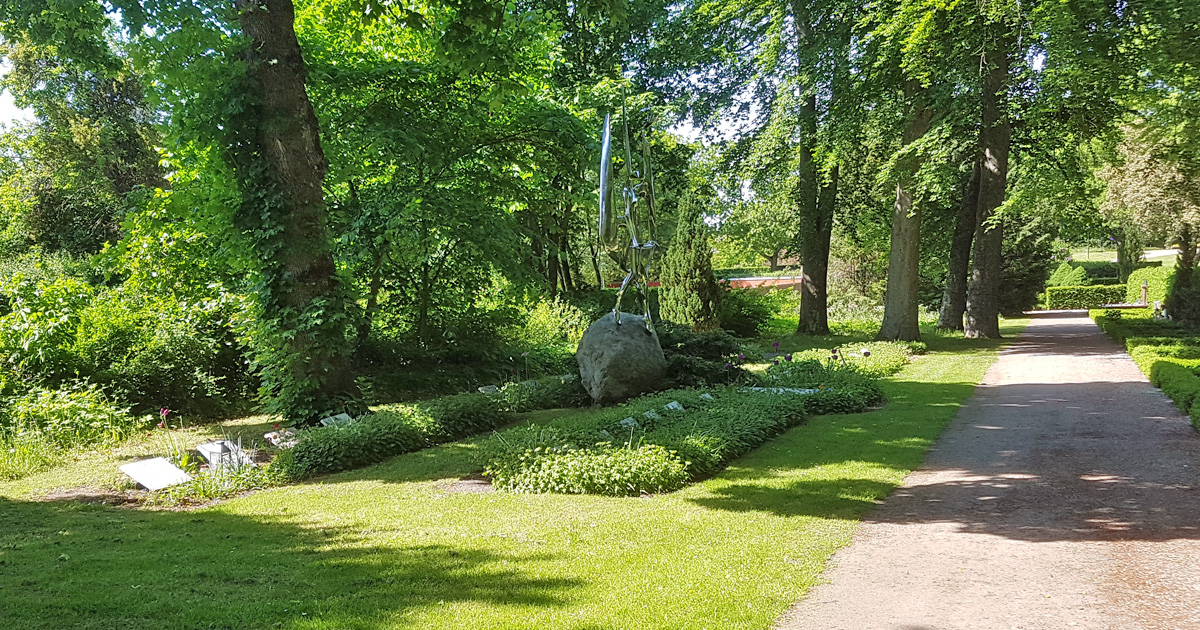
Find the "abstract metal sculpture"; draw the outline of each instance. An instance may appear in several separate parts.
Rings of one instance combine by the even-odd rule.
[[[599,239],[602,246],[614,251],[618,264],[627,274],[618,291],[616,304],[613,310],[615,322],[620,325],[621,307],[625,292],[631,286],[641,295],[645,323],[648,331],[654,333],[654,326],[650,312],[648,268],[657,252],[654,179],[651,170],[649,136],[643,136],[641,144],[642,152],[640,170],[635,170],[629,132],[628,117],[623,110],[622,121],[625,157],[624,170],[624,181],[621,192],[624,208],[621,216],[614,213],[612,197],[611,115],[605,114],[600,173]],[[623,228],[626,237],[620,236]]]

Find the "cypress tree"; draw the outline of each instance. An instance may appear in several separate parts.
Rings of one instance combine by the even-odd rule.
[[[660,310],[662,319],[690,326],[696,331],[716,330],[719,326],[719,311],[720,289],[712,270],[711,253],[708,242],[708,228],[704,221],[700,203],[692,192],[680,199],[676,233],[663,260],[661,271]]]

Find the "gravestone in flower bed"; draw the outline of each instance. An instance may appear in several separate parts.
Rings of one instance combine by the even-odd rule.
[[[643,317],[623,312],[618,325],[612,313],[608,313],[590,326],[581,339],[577,352],[577,360],[583,385],[595,402],[600,404],[618,402],[661,387],[666,371],[666,360],[656,334],[648,330]]]

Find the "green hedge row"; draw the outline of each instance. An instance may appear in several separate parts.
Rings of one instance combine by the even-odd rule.
[[[1200,334],[1173,322],[1142,317],[1129,317],[1130,313],[1125,313],[1119,318],[1113,318],[1095,310],[1091,315],[1100,327],[1114,339],[1124,344],[1130,356],[1154,385],[1160,388],[1183,411],[1188,414],[1194,426],[1200,429],[1200,377],[1196,376],[1200,368]]]
[[[1126,284],[1125,295],[1125,301],[1132,303],[1140,303],[1141,297],[1141,289],[1143,282],[1148,284],[1148,304],[1152,304],[1156,301],[1164,302],[1174,282],[1174,267],[1160,267],[1147,267],[1134,270],[1130,275]]]
[[[296,447],[280,453],[277,464],[291,478],[297,479],[352,469],[380,462],[397,455],[496,429],[514,421],[514,413],[539,409],[580,406],[590,401],[577,378],[546,377],[527,384],[511,384],[492,394],[478,393],[460,394],[417,403],[387,405],[346,425],[316,427],[299,431]]]
[[[1098,285],[1094,286],[1071,286],[1047,287],[1046,292],[1047,308],[1051,310],[1072,309],[1086,309],[1095,308],[1105,304],[1122,302],[1126,296],[1126,287],[1122,285]]]
[[[678,390],[636,399],[624,406],[600,410],[538,426],[514,428],[492,436],[482,444],[477,455],[485,474],[497,488],[520,492],[546,492],[623,496],[673,491],[694,480],[714,474],[736,458],[811,415],[820,413],[861,411],[882,401],[881,391],[870,380],[861,378],[825,388],[806,395],[769,388],[730,388],[707,390]]]

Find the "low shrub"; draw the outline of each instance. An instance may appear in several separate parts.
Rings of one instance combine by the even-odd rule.
[[[927,346],[921,342],[870,342],[859,345],[847,346],[837,348],[836,361],[832,349],[812,349],[784,356],[776,360],[777,365],[768,368],[768,378],[778,384],[791,377],[785,377],[789,372],[798,369],[788,365],[806,361],[814,361],[821,365],[834,364],[851,369],[859,375],[872,378],[882,378],[896,373],[906,365],[913,354],[923,354]],[[824,382],[819,379],[803,384],[796,383],[787,386],[807,387]]]
[[[721,470],[729,462],[790,427],[803,422],[809,408],[839,411],[861,411],[877,400],[869,378],[856,374],[864,389],[845,388],[839,393],[837,387],[807,395],[762,389],[730,387],[705,391],[677,390],[636,399],[623,406],[602,409],[541,425],[513,428],[496,434],[481,443],[477,456],[485,474],[497,488],[526,492],[590,493],[622,496],[671,491]]]
[[[1189,415],[1194,426],[1200,429],[1200,379],[1196,375],[1200,368],[1200,334],[1172,321],[1143,317],[1130,317],[1129,313],[1118,319],[1110,318],[1098,311],[1093,311],[1092,316],[1104,331],[1116,340],[1124,344],[1130,356],[1152,383],[1160,388],[1181,410]],[[1151,309],[1135,309],[1147,312]]]
[[[1111,303],[1118,303],[1124,300],[1126,295],[1126,287],[1122,285],[1110,286],[1069,286],[1047,287],[1046,292],[1047,307],[1051,310],[1074,309],[1088,309]]]
[[[1072,265],[1085,271],[1087,277],[1091,284],[1103,284],[1097,280],[1106,279],[1119,279],[1120,273],[1118,263],[1111,261],[1074,261]]]
[[[58,464],[62,458],[62,450],[46,436],[37,430],[22,430],[0,427],[0,480],[13,480],[51,468]]]
[[[501,397],[482,394],[459,394],[421,403],[388,405],[371,414],[358,418],[351,424],[316,427],[299,431],[297,444],[280,464],[290,478],[302,478],[352,469],[380,462],[397,455],[497,428],[512,421],[514,417],[502,408]]]
[[[117,443],[148,423],[130,415],[128,409],[115,406],[95,384],[70,384],[58,389],[36,388],[12,399],[9,404],[8,415],[11,430],[18,432],[36,431],[58,447],[68,448]]]
[[[578,377],[573,374],[545,377],[529,381],[509,383],[500,388],[498,396],[505,410],[518,413],[546,409],[577,407],[589,405],[591,400]]]
[[[757,336],[760,331],[775,315],[781,300],[774,292],[763,293],[747,289],[729,289],[722,294],[719,306],[720,312],[720,324],[722,329],[740,337],[751,338]]]

